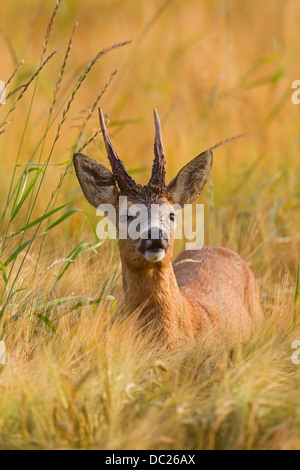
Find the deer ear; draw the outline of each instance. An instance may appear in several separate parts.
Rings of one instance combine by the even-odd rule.
[[[106,167],[98,163],[92,159],[80,153],[76,153],[73,157],[73,161],[77,177],[84,194],[89,203],[96,208],[101,204],[116,204],[119,194],[113,175]]]
[[[195,201],[202,191],[207,181],[211,169],[213,158],[213,154],[212,150],[206,150],[182,168],[174,179],[168,184],[167,189],[171,197],[173,203],[182,205],[191,203]]]

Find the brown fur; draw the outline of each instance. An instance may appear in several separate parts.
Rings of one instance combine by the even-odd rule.
[[[143,308],[141,314],[147,323],[155,328],[158,336],[162,336],[171,346],[183,341],[192,341],[213,327],[219,336],[232,345],[249,337],[253,329],[262,319],[262,310],[258,287],[253,274],[246,264],[235,252],[222,248],[204,248],[200,250],[192,250],[181,253],[172,266],[171,262],[172,254],[172,247],[169,248],[167,258],[158,263],[145,265],[143,262],[137,269],[136,263],[132,264],[128,261],[133,253],[128,252],[122,241],[119,242],[122,265],[123,283],[125,294],[130,311]]]

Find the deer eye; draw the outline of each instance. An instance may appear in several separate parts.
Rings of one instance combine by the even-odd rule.
[[[173,212],[169,214],[169,219],[172,221],[176,220],[175,219],[175,215]]]

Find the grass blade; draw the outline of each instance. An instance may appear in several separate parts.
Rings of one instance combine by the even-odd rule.
[[[14,209],[12,210],[10,222],[12,222],[16,216],[23,205],[25,201],[29,195],[35,184],[35,183],[39,176],[43,171],[42,169],[39,169],[27,188],[19,201]]]
[[[41,314],[35,314],[33,315],[37,317],[54,333],[56,333],[56,328],[50,320],[45,316]]]
[[[0,271],[2,272],[3,278],[6,284],[8,281],[8,279],[4,264],[0,261]]]
[[[298,266],[297,270],[296,283],[294,299],[294,312],[293,319],[294,323],[296,323],[298,316],[299,312],[297,309],[297,305],[299,297],[299,292],[300,274],[300,261],[298,261]]]

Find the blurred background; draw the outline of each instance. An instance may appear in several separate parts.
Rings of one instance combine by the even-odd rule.
[[[300,0],[227,0],[84,0],[12,0],[0,2],[0,80],[7,83],[6,104],[0,105],[0,340],[6,342],[7,366],[0,366],[0,448],[203,449],[300,449],[299,365],[292,364],[293,340],[299,340],[300,246],[300,105],[292,104],[292,83],[300,78]],[[265,322],[249,343],[232,352],[224,343],[211,346],[207,338],[183,350],[162,352],[137,333],[136,315],[124,322],[121,269],[117,245],[113,240],[100,241],[96,236],[97,212],[86,202],[73,170],[72,155],[79,150],[109,166],[99,130],[97,108],[100,104],[109,121],[109,132],[117,152],[138,183],[147,183],[152,168],[154,131],[152,107],[157,107],[162,123],[168,182],[191,159],[220,141],[242,133],[244,137],[216,149],[211,177],[198,200],[205,208],[205,245],[224,246],[238,252],[247,262],[259,280],[265,312]],[[176,241],[175,255],[184,248],[184,241]]]
[[[51,155],[43,185],[34,205],[33,215],[41,215],[52,193],[56,189],[71,154],[92,139],[83,152],[103,163],[107,164],[101,136],[91,139],[99,129],[97,107],[90,112],[101,89],[103,93],[98,103],[108,116],[114,145],[127,167],[139,182],[147,183],[152,164],[154,128],[152,108],[157,107],[162,121],[164,142],[167,159],[167,180],[173,178],[181,167],[202,151],[222,140],[237,134],[244,134],[243,138],[215,151],[212,177],[199,201],[205,203],[205,245],[221,244],[238,251],[267,282],[282,269],[296,274],[299,250],[299,224],[300,180],[299,139],[300,106],[291,103],[292,81],[299,79],[300,39],[298,28],[300,17],[300,6],[298,0],[246,1],[150,0],[146,2],[111,0],[63,0],[60,4],[53,25],[48,26],[55,4],[53,0],[24,2],[13,0],[1,4],[0,42],[1,46],[0,79],[6,82],[21,60],[25,61],[8,86],[7,93],[29,80],[39,67],[48,27],[48,37],[43,59],[57,49],[56,54],[44,67],[11,113],[5,133],[1,135],[0,186],[1,209],[5,205],[17,156],[18,165],[45,161]],[[56,203],[74,202],[74,206],[88,210],[96,224],[95,212],[85,201],[71,168],[56,196]],[[86,76],[71,105],[52,151],[58,126],[80,75],[99,51],[114,44],[129,40],[133,43],[112,51],[101,58]],[[76,214],[48,235],[51,242],[67,244],[82,223],[82,216]],[[49,127],[48,120],[54,92],[74,25],[78,22],[57,94]],[[14,231],[24,223],[22,207],[9,230]],[[14,94],[0,109],[2,121],[13,102]],[[16,179],[25,170],[23,165],[16,167]],[[88,233],[91,227],[87,224],[81,228]],[[176,251],[183,247],[179,242]]]

